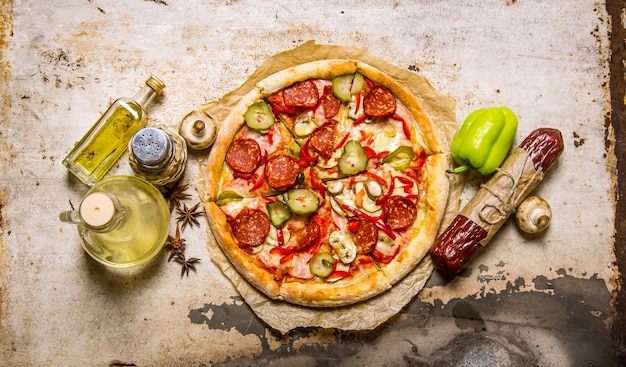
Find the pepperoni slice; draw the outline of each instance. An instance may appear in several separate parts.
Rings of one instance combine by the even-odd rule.
[[[417,217],[417,209],[413,201],[405,197],[399,196],[392,196],[384,202],[383,206],[384,222],[391,230],[402,230],[407,228],[413,224]]]
[[[270,222],[267,214],[258,209],[244,208],[231,223],[232,232],[240,247],[245,247],[256,246],[263,243],[270,230]]]
[[[319,99],[319,95],[317,87],[312,80],[307,80],[305,81],[299,82],[283,90],[283,96],[284,104],[288,107],[296,107],[311,108],[317,106]]]
[[[310,220],[300,234],[295,247],[294,250],[297,251],[305,250],[313,245],[318,241],[320,237],[322,232],[318,224],[315,220]]]
[[[331,122],[319,126],[311,133],[310,142],[311,147],[317,152],[324,157],[329,157],[333,152],[337,143],[337,137],[336,124]]]
[[[390,115],[396,111],[396,100],[394,96],[388,88],[379,85],[372,88],[364,98],[363,102],[363,106],[365,114],[372,117],[380,117]]]
[[[268,159],[264,169],[264,174],[269,185],[275,189],[283,189],[295,185],[297,178],[301,171],[301,168],[296,159],[290,155],[281,154],[275,155]]]
[[[378,230],[373,223],[368,221],[360,220],[357,231],[353,234],[353,238],[358,249],[358,254],[367,254],[371,252],[375,247],[378,240]]]
[[[267,99],[275,113],[285,113],[289,114],[295,112],[295,109],[292,107],[288,107],[285,105],[282,92],[280,92],[275,94],[268,97]]]
[[[339,111],[341,105],[341,101],[337,98],[336,98],[332,92],[332,86],[329,85],[324,87],[324,91],[320,101],[320,104],[323,109],[323,114],[325,119],[329,119],[335,116]]]
[[[254,172],[258,167],[262,158],[261,149],[257,142],[251,139],[241,138],[243,139],[238,139],[232,142],[226,154],[226,163],[234,170],[240,173],[248,174]]]

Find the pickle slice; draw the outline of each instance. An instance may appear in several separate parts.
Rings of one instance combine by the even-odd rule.
[[[335,96],[339,99],[344,102],[349,102],[352,100],[352,96],[362,91],[364,84],[364,78],[362,74],[358,73],[352,74],[346,74],[335,77],[332,81],[332,91]]]
[[[216,201],[216,205],[220,206],[231,202],[234,201],[238,201],[243,199],[242,195],[232,190],[228,190],[221,192],[218,196]]]
[[[333,272],[334,268],[334,264],[335,260],[332,254],[328,252],[321,252],[314,255],[311,259],[309,263],[309,269],[312,274],[319,277],[323,278],[329,276]]]
[[[412,148],[408,146],[401,146],[383,158],[383,163],[387,163],[396,170],[401,171],[408,167],[415,156],[415,154]]]
[[[311,190],[307,189],[293,189],[287,192],[287,201],[286,203],[291,212],[298,214],[307,214],[315,212],[318,208],[319,204],[319,199]]]
[[[338,163],[338,166],[342,174],[353,175],[365,170],[368,161],[368,157],[365,151],[359,142],[354,140],[349,140],[345,145],[341,156]]]
[[[279,228],[286,222],[291,218],[291,213],[287,205],[280,201],[274,201],[276,202],[271,202],[267,204],[267,208],[269,215],[270,221],[274,227]]]
[[[260,100],[251,105],[246,111],[244,116],[246,124],[251,128],[255,130],[262,131],[268,130],[269,128],[273,126],[275,119],[272,112],[270,107],[264,100]]]

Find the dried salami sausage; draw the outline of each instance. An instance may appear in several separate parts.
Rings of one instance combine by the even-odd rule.
[[[384,222],[391,230],[402,230],[407,228],[413,224],[417,217],[417,209],[414,203],[410,199],[400,196],[392,196],[384,202],[383,206]]]
[[[295,185],[297,178],[301,171],[301,168],[296,159],[290,155],[278,154],[269,158],[264,169],[265,178],[270,186],[275,189],[283,189]]]
[[[311,108],[317,106],[319,99],[319,95],[317,87],[312,80],[307,80],[305,81],[299,82],[283,90],[283,96],[284,104],[288,107],[294,107]]]
[[[364,98],[363,103],[364,113],[369,116],[374,117],[380,117],[392,114],[396,111],[396,98],[388,88],[379,85],[372,88]]]
[[[270,224],[268,215],[262,211],[258,209],[244,208],[231,222],[232,232],[240,247],[247,247],[256,246],[263,243],[270,230]]]
[[[313,149],[321,155],[326,158],[330,156],[333,152],[337,143],[337,135],[336,124],[332,122],[318,126],[311,134],[310,139],[310,144]]]
[[[332,92],[332,87],[329,85],[324,87],[324,91],[320,100],[320,104],[323,109],[323,114],[325,119],[329,119],[335,116],[339,111],[341,105],[341,101],[337,98],[336,98]]]
[[[261,149],[257,142],[251,139],[241,138],[243,139],[238,139],[232,142],[226,154],[226,163],[234,170],[241,173],[245,173],[245,174],[254,172],[258,167],[261,161],[262,157]]]
[[[359,223],[357,231],[353,234],[353,238],[358,249],[358,254],[367,254],[371,252],[375,247],[378,240],[378,230],[372,222],[362,220],[357,223]]]

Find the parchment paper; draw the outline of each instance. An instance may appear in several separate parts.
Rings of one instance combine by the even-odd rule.
[[[283,333],[298,327],[314,327],[335,328],[345,330],[369,330],[375,328],[396,314],[419,293],[434,269],[429,254],[402,280],[385,292],[369,300],[349,306],[337,308],[309,308],[270,299],[247,282],[231,264],[220,248],[211,233],[208,242],[208,247],[211,258],[229,279],[255,313],[271,327]],[[295,65],[322,59],[357,59],[376,67],[397,80],[414,93],[437,127],[445,152],[449,152],[449,144],[458,127],[455,115],[455,102],[452,98],[439,94],[426,79],[410,71],[392,65],[362,49],[353,47],[318,45],[312,40],[296,48],[273,56],[260,65],[253,75],[240,87],[219,100],[202,105],[198,108],[211,116],[219,126],[239,99],[254,87],[256,83],[269,75],[281,70]],[[445,228],[459,210],[460,197],[464,185],[461,175],[450,176],[451,188],[445,216],[441,228]],[[202,198],[205,187],[202,181],[197,188]]]

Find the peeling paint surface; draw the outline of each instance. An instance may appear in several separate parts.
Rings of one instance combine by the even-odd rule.
[[[0,146],[3,158],[0,162],[0,366],[127,366],[264,366],[287,365],[312,366],[607,366],[615,363],[615,355],[623,355],[624,345],[610,332],[615,320],[615,296],[621,292],[620,270],[626,260],[616,255],[616,210],[622,186],[618,169],[623,141],[623,126],[606,122],[612,118],[609,62],[611,27],[623,27],[623,20],[611,19],[607,10],[620,6],[596,1],[387,1],[373,0],[333,2],[166,0],[112,2],[103,0],[0,1]],[[550,229],[539,235],[524,235],[512,222],[506,224],[488,246],[481,249],[462,273],[452,279],[435,272],[419,295],[393,318],[371,332],[304,328],[281,335],[258,318],[211,260],[206,248],[207,223],[184,229],[188,255],[202,259],[195,272],[181,278],[179,265],[168,261],[165,252],[146,265],[130,270],[110,270],[90,259],[81,248],[75,228],[58,220],[58,214],[78,204],[88,188],[69,175],[60,161],[115,98],[133,95],[152,72],[166,83],[165,93],[150,110],[149,123],[176,127],[181,118],[201,104],[215,100],[241,85],[264,59],[310,40],[318,43],[359,46],[389,62],[427,77],[437,90],[457,100],[457,121],[478,107],[508,105],[521,120],[515,144],[537,127],[556,127],[562,131],[566,150],[535,192],[549,201],[555,214]],[[200,175],[198,164],[208,152],[192,152],[183,182],[193,186]],[[111,174],[132,173],[124,155]],[[464,202],[481,182],[475,177],[469,179]],[[188,205],[199,199],[192,189]]]

